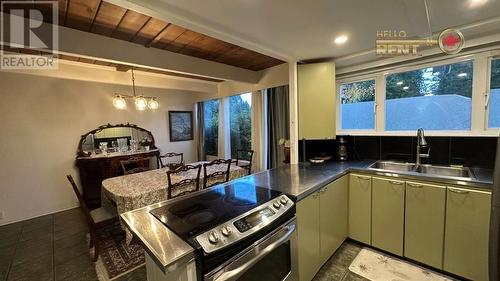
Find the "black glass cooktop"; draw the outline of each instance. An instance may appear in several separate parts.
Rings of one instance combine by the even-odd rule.
[[[149,212],[183,239],[189,239],[248,211],[274,198],[278,197],[281,193],[270,189],[243,182],[239,182],[224,186],[217,187],[207,192],[203,192],[179,201],[152,210]]]

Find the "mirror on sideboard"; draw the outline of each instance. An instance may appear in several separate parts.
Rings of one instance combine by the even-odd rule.
[[[151,132],[134,124],[120,124],[112,125],[108,123],[107,125],[103,125],[81,136],[76,157],[106,156],[109,154],[114,154],[134,152],[147,151],[156,149],[154,138]]]

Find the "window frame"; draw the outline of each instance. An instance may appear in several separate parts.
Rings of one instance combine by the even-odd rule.
[[[490,108],[491,86],[491,79],[492,71],[491,64],[492,66],[492,61],[497,59],[500,60],[500,53],[496,55],[492,55],[487,58],[487,72],[486,87],[486,91],[484,95],[485,100],[484,104],[485,112],[485,130],[488,131],[500,133],[500,128],[490,128],[488,123],[489,119]]]
[[[491,73],[491,60],[496,57],[500,57],[500,49],[495,50],[486,51],[449,58],[439,59],[430,59],[424,60],[420,63],[388,69],[384,69],[368,74],[347,77],[347,78],[336,79],[336,118],[336,135],[362,135],[383,136],[387,135],[394,136],[414,136],[415,132],[411,130],[405,131],[385,131],[385,105],[386,97],[385,88],[387,75],[443,65],[452,64],[467,61],[472,61],[473,67],[473,72],[471,106],[471,126],[470,130],[430,130],[426,131],[426,135],[433,136],[498,136],[500,132],[500,128],[488,128],[487,122],[489,113],[485,105],[486,97],[489,92]],[[374,130],[342,130],[340,116],[340,84],[367,80],[375,79],[376,86],[375,99],[375,121],[376,125]]]
[[[378,99],[377,95],[379,83],[377,80],[376,76],[370,75],[366,76],[361,76],[353,78],[338,80],[336,84],[336,131],[337,135],[351,134],[352,135],[361,135],[373,133],[377,130],[377,111],[378,103],[377,99]],[[341,111],[341,107],[340,86],[343,84],[353,83],[367,81],[370,80],[374,80],[375,84],[374,111],[373,109],[374,119],[374,129],[351,129],[343,130],[341,126],[342,124]]]

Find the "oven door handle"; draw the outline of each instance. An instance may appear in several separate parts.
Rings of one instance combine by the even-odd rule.
[[[249,259],[243,264],[235,268],[225,272],[218,276],[214,281],[222,281],[235,280],[248,270],[248,269],[259,261],[272,251],[284,243],[289,240],[290,236],[294,233],[296,227],[295,223],[286,226],[281,229],[286,229],[286,233],[282,235],[279,239],[275,241],[270,244],[265,248],[261,250],[254,256]]]

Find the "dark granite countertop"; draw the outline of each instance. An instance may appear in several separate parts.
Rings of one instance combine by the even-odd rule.
[[[233,181],[242,181],[283,192],[298,201],[306,197],[336,179],[351,172],[355,172],[383,176],[400,177],[406,179],[420,180],[462,186],[467,188],[492,189],[492,170],[484,169],[472,169],[477,179],[471,180],[465,180],[458,178],[443,177],[413,173],[387,173],[367,168],[377,160],[367,160],[365,161],[331,162],[314,165],[307,163],[289,165],[253,174]],[[125,213],[120,216],[126,225],[139,240],[153,259],[163,271],[167,272],[181,266],[194,258],[194,249],[176,235],[171,230],[164,226],[148,212],[152,209],[167,204],[169,200]]]
[[[332,181],[350,172],[356,172],[381,176],[398,177],[408,179],[427,181],[487,190],[492,188],[492,177],[493,171],[488,169],[472,168],[476,178],[474,179],[466,179],[408,172],[384,172],[367,168],[378,160],[365,160],[363,161],[331,162],[327,162],[323,164],[317,164],[301,163],[293,165],[288,165],[254,174],[245,177],[237,180],[252,183],[256,185],[273,189],[284,193],[292,197],[298,201],[306,197]]]

